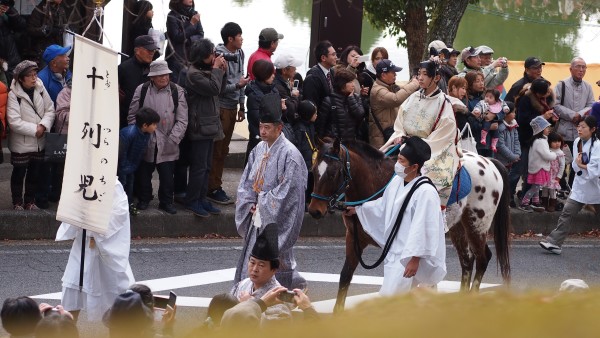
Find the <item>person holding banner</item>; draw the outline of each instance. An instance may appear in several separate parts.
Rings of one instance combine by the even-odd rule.
[[[128,198],[121,184],[117,179],[115,185],[113,202],[107,232],[104,236],[88,230],[85,233],[85,249],[82,245],[84,233],[84,229],[63,222],[57,232],[56,241],[74,240],[62,280],[63,284],[61,303],[66,310],[72,313],[76,320],[82,309],[86,309],[88,321],[96,321],[101,319],[104,312],[108,310],[117,296],[127,290],[135,282],[129,262],[130,240],[130,224]],[[85,250],[83,274],[81,278],[81,250]]]

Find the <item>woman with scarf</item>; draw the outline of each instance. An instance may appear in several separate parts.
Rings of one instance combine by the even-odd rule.
[[[135,16],[132,23],[130,34],[130,41],[134,41],[138,36],[145,35],[149,35],[150,28],[153,28],[152,21],[153,15],[154,13],[152,4],[148,1],[144,0],[140,0],[135,3],[132,9]],[[134,55],[133,44],[131,48],[127,53],[132,56]]]
[[[181,72],[189,62],[189,51],[191,46],[194,41],[198,41],[204,37],[204,31],[200,19],[200,15],[194,8],[194,0],[171,0],[169,4],[170,11],[168,15],[166,24],[167,32],[166,34],[168,42],[165,56],[165,60],[168,62],[169,68],[172,72],[171,77],[171,81],[177,83]]]

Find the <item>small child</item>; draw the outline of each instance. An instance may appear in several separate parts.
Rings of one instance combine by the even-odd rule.
[[[541,116],[536,116],[530,123],[533,130],[533,136],[532,136],[528,162],[528,172],[527,183],[531,184],[530,188],[523,196],[519,209],[528,212],[536,211],[541,212],[546,209],[540,204],[539,197],[539,191],[542,186],[547,184],[550,180],[550,173],[551,161],[555,160],[557,156],[556,152],[550,151],[547,136],[551,131],[549,122]]]
[[[133,204],[133,187],[134,173],[138,167],[146,150],[147,145],[151,134],[156,130],[160,117],[156,111],[147,107],[143,107],[136,112],[136,123],[128,126],[121,129],[119,135],[120,140],[119,145],[119,156],[117,172],[119,180],[123,186],[128,198],[131,214],[136,215],[137,211]]]
[[[550,147],[550,151],[556,153],[556,159],[550,162],[550,178],[546,185],[544,183],[542,190],[542,204],[547,212],[553,212],[556,210],[557,198],[557,190],[561,190],[560,184],[560,180],[563,175],[565,167],[565,154],[561,149],[564,143],[561,135],[555,132],[551,132],[548,136],[548,142]]]
[[[489,132],[491,139],[490,149],[495,153],[497,152],[498,134],[497,130],[490,130],[491,125],[494,123],[499,123],[504,117],[503,115],[511,111],[504,101],[500,99],[500,92],[496,89],[487,89],[485,92],[484,100],[478,102],[473,111],[473,113],[480,113],[480,121],[483,121],[483,128],[481,131],[481,138],[480,143],[485,146],[487,143],[486,139]]]
[[[511,195],[514,196],[516,192],[516,187],[521,175],[520,161],[521,153],[521,148],[518,133],[518,125],[515,118],[516,116],[515,105],[511,102],[506,102],[507,106],[509,107],[509,111],[504,117],[504,121],[498,126],[498,136],[499,140],[497,146],[498,152],[494,157],[505,166],[509,172],[508,176]],[[516,204],[511,196],[510,204],[511,207],[516,208]]]
[[[297,144],[298,149],[302,155],[308,170],[308,178],[305,199],[307,206],[310,202],[313,185],[313,176],[311,170],[316,153],[315,132],[314,123],[317,117],[317,107],[309,100],[303,100],[298,104],[297,111],[299,117],[292,126]]]

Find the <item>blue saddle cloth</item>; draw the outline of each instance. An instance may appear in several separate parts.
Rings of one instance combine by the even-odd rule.
[[[447,206],[451,205],[455,203],[459,200],[465,197],[470,193],[472,185],[471,179],[470,175],[464,167],[461,167],[457,173],[454,178],[452,187],[449,199],[447,203]]]

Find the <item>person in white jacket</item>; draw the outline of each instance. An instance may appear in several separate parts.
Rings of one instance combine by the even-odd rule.
[[[97,321],[101,319],[104,312],[108,310],[118,295],[124,292],[135,282],[129,262],[130,242],[130,230],[129,207],[127,196],[120,182],[116,180],[111,216],[106,234],[102,235],[88,230],[86,232],[83,284],[80,288],[80,275],[83,229],[63,222],[57,232],[56,241],[74,240],[66,268],[62,280],[62,299],[61,303],[65,309],[73,314],[76,319],[82,309],[86,309],[88,321]]]
[[[539,192],[542,186],[547,184],[550,179],[550,171],[551,161],[556,160],[557,154],[551,151],[547,140],[547,136],[551,130],[551,124],[542,116],[537,116],[530,122],[533,132],[529,154],[528,163],[528,169],[527,183],[531,185],[529,190],[525,193],[519,205],[519,209],[526,212],[536,211],[541,212],[546,209],[540,204]]]
[[[15,68],[7,105],[7,120],[10,131],[8,138],[8,147],[11,153],[11,162],[13,169],[11,176],[11,193],[14,210],[36,210],[35,197],[39,169],[44,157],[45,131],[49,131],[53,124],[55,115],[53,102],[41,81],[37,77],[37,64],[32,61],[25,60],[18,64]],[[25,191],[23,197],[23,183],[25,183]]]
[[[595,210],[597,217],[600,213],[600,143],[596,137],[597,127],[597,121],[595,117],[591,116],[587,116],[579,124],[577,129],[579,137],[575,139],[572,166],[575,176],[571,192],[560,216],[556,227],[544,240],[539,242],[540,246],[544,249],[554,254],[560,255],[562,251],[562,245],[570,230],[570,224],[571,218],[579,212],[585,204],[591,205]]]

